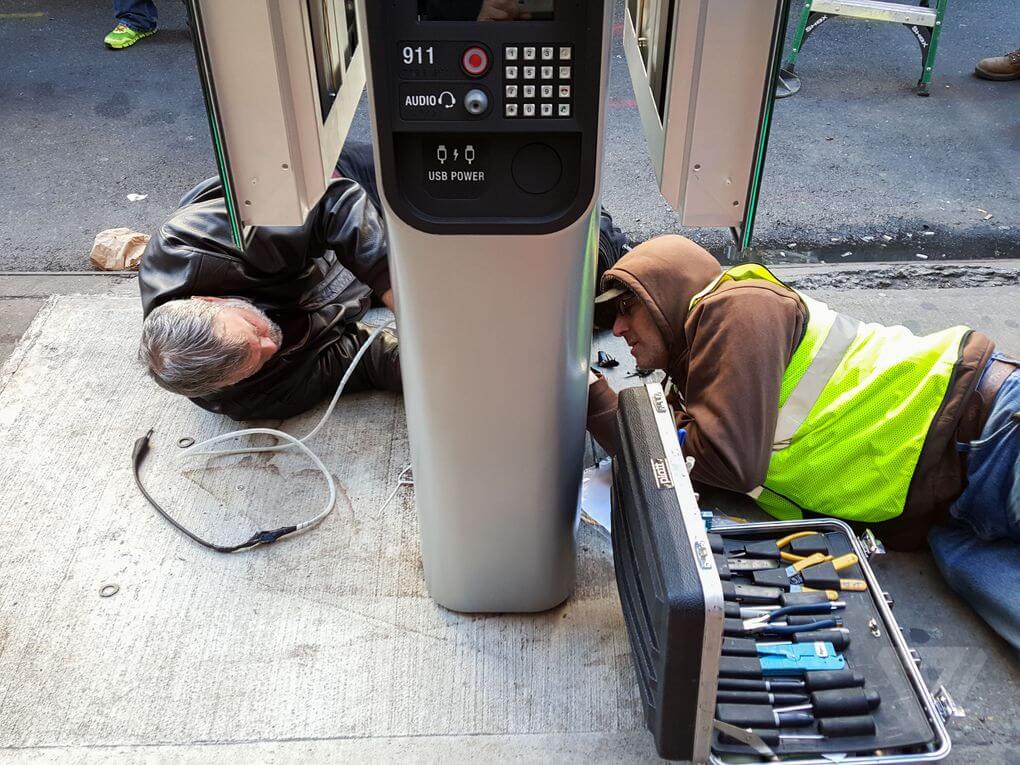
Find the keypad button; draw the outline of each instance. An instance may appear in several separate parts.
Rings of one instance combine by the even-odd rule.
[[[549,103],[542,103],[541,106],[541,117],[551,117],[553,114],[553,105]]]
[[[528,46],[523,48],[523,56],[525,60],[535,60],[536,56],[536,47]]]
[[[536,76],[536,67],[532,66],[524,66],[523,69],[523,78],[527,80],[534,80]]]
[[[518,104],[514,103],[506,103],[505,106],[505,113],[506,117],[518,117]]]
[[[514,99],[512,98],[517,98],[518,92],[518,85],[507,85],[505,90],[507,98]]]
[[[536,86],[532,85],[525,85],[523,88],[523,94],[524,98],[530,99],[535,97],[536,90]]]
[[[570,104],[566,103],[561,103],[558,107],[558,116],[563,117],[570,117],[571,113],[571,108]]]
[[[526,117],[534,117],[536,113],[536,108],[534,103],[525,103],[523,106],[523,115]]]
[[[553,97],[553,85],[541,85],[541,97],[544,99],[549,99]]]
[[[568,61],[572,59],[572,46],[561,46],[559,49],[559,57],[561,60]]]
[[[571,96],[571,90],[572,90],[570,85],[559,85],[558,90],[558,94],[559,98],[564,99],[569,99]]]
[[[541,69],[541,75],[542,79],[553,79],[555,68],[551,66],[542,66]]]
[[[519,51],[517,46],[508,46],[505,51],[505,57],[506,61],[514,61],[518,60]]]
[[[555,51],[554,47],[550,46],[542,47],[541,54],[543,60],[553,60],[555,56]]]
[[[559,66],[559,79],[563,80],[567,80],[571,79],[571,73],[572,67],[568,65],[569,66]]]
[[[505,75],[507,79],[518,79],[518,66],[505,66]]]

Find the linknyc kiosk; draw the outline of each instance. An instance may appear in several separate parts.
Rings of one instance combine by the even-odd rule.
[[[300,224],[325,191],[365,86],[371,110],[377,172],[388,232],[425,581],[432,598],[449,609],[470,612],[535,612],[555,607],[572,593],[584,437],[609,52],[614,2],[600,0],[188,0],[214,144],[236,241],[242,248],[253,226]],[[625,0],[624,44],[653,164],[665,199],[680,212],[682,225],[728,227],[740,248],[750,243],[787,13],[784,0]],[[617,568],[646,712],[661,754],[704,761],[724,756],[712,727],[723,620],[719,580],[710,554],[688,569],[692,551],[709,544],[704,530],[677,510],[670,535],[617,550],[616,556],[640,556]],[[631,405],[628,432],[655,412],[648,397]],[[632,501],[636,493],[617,505],[636,519],[652,504]],[[685,576],[663,578],[652,560],[684,566]],[[690,490],[680,461],[668,483],[675,491]],[[816,745],[806,762],[823,762],[818,752],[845,751]],[[942,730],[933,729],[931,752],[940,753]],[[676,639],[681,623],[691,626],[689,641]],[[674,605],[682,599],[689,606],[680,623]],[[636,472],[619,486],[639,485]],[[735,752],[757,752],[738,741]]]

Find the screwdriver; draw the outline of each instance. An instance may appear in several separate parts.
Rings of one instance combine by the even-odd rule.
[[[790,734],[781,733],[774,729],[752,728],[743,728],[742,731],[758,737],[767,745],[777,745],[788,741],[821,740],[829,738],[855,736],[865,736],[874,735],[876,730],[874,718],[869,715],[838,718],[823,719],[818,721],[818,728],[821,734],[806,734],[802,733]],[[737,738],[735,731],[733,735],[722,733],[723,738],[733,742],[747,744],[748,742],[741,738]]]
[[[776,677],[765,679],[754,679],[723,677],[718,680],[718,690],[762,691],[767,692],[791,692],[816,691],[843,688],[863,687],[866,681],[860,673],[848,670],[839,671],[816,671],[806,672],[802,678],[786,677]]]
[[[857,688],[812,692],[810,702],[777,708],[766,705],[721,703],[717,705],[717,717],[725,722],[743,727],[762,728],[793,727],[809,725],[817,719],[833,717],[840,718],[869,712],[880,706],[880,697],[877,691]],[[829,728],[840,728],[837,724]]]
[[[761,692],[753,691],[718,691],[717,696],[717,703],[729,703],[786,706],[803,704],[808,702],[808,697],[802,694]]]

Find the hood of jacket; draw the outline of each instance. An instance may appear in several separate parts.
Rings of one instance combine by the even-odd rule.
[[[708,251],[687,238],[676,235],[667,235],[648,240],[624,255],[602,278],[600,287],[603,291],[615,287],[623,287],[634,293],[648,309],[666,344],[669,360],[666,372],[675,381],[682,381],[686,376],[687,345],[684,327],[688,316],[691,299],[711,283],[722,271],[720,264]]]

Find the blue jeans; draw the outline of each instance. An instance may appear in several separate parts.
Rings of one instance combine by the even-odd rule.
[[[953,520],[946,526],[933,528],[929,534],[929,543],[938,566],[951,588],[972,606],[983,619],[1016,649],[1020,651],[1020,368],[1003,382],[979,439],[957,447],[968,454],[966,489],[949,510]],[[996,353],[993,358],[1012,361]]]
[[[157,10],[155,4],[152,0],[114,0],[114,9],[117,22],[125,25],[138,32],[146,32],[154,30],[157,25]]]

